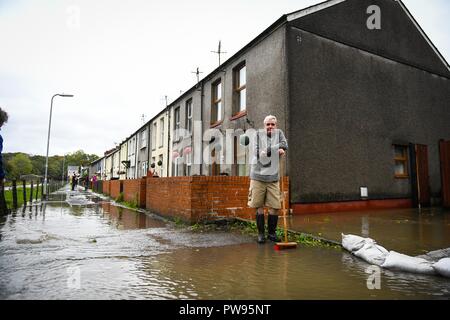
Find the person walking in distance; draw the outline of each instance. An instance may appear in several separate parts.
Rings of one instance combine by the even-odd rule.
[[[284,156],[288,148],[288,144],[284,134],[281,130],[277,128],[277,117],[270,115],[264,119],[264,130],[259,130],[256,134],[252,148],[250,178],[250,185],[248,199],[248,207],[256,209],[256,220],[258,232],[258,243],[265,243],[265,226],[264,207],[267,207],[269,211],[268,220],[268,240],[275,242],[279,241],[276,235],[276,231],[278,220],[278,212],[281,207],[281,198],[279,184],[279,165],[280,157]]]
[[[71,187],[72,191],[74,191],[76,186],[76,174],[74,171],[71,177]]]

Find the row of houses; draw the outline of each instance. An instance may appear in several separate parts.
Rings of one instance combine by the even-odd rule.
[[[117,147],[106,152],[103,158],[91,164],[91,171],[105,180],[118,179],[137,179],[147,175],[149,170],[161,177],[204,175],[245,176],[249,174],[248,151],[239,144],[240,136],[251,128],[262,128],[264,116],[271,114],[277,116],[279,126],[285,133],[290,146],[287,158],[287,171],[290,181],[290,200],[295,213],[320,209],[372,204],[386,207],[426,205],[448,201],[450,185],[450,155],[444,152],[450,142],[450,67],[402,2],[397,0],[330,0],[289,14],[283,15],[253,40],[128,137]],[[216,140],[204,134],[212,129],[229,138],[221,147],[209,149],[204,162],[204,150]],[[223,161],[226,153],[230,161]],[[181,135],[176,129],[185,129]]]

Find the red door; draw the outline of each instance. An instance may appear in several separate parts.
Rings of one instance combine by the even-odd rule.
[[[418,203],[422,206],[430,206],[430,189],[429,182],[428,159],[428,147],[425,145],[415,145],[416,161],[416,172],[417,178],[416,185],[418,197]]]
[[[441,173],[442,197],[443,202],[443,206],[450,209],[450,141],[446,141],[440,140],[440,151]]]

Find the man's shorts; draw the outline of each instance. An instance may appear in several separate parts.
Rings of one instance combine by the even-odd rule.
[[[248,206],[251,208],[258,208],[267,207],[275,209],[281,209],[281,194],[279,186],[279,182],[263,182],[255,180],[250,180],[250,187],[248,197]]]

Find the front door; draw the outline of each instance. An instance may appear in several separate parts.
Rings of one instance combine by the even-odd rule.
[[[441,174],[442,196],[443,206],[450,209],[450,141],[446,141],[440,140],[440,154],[441,170]]]
[[[415,207],[430,206],[430,189],[429,182],[428,159],[428,147],[425,145],[418,145],[411,145],[410,152],[411,150],[411,172],[412,194],[413,202]]]

